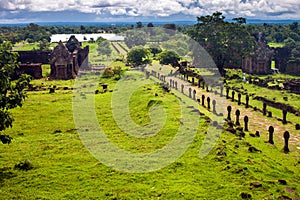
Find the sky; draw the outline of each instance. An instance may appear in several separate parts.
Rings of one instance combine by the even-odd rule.
[[[113,22],[124,21],[183,21],[196,20],[196,16],[210,15],[216,11],[220,11],[228,19],[236,17],[244,17],[248,19],[277,20],[300,20],[300,0],[0,0],[0,23],[16,23],[39,22],[104,22],[109,21]]]

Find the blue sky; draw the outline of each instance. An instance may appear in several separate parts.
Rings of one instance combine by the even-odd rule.
[[[300,19],[300,0],[83,0],[0,0],[0,23],[46,22],[74,22],[123,21],[146,21],[195,20],[197,16],[211,14],[216,11],[221,11],[227,18],[238,17],[245,17],[248,19],[264,19],[285,20],[289,19],[293,20]]]

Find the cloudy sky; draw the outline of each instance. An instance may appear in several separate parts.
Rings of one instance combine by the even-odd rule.
[[[250,19],[300,19],[300,0],[0,0],[0,23],[42,22],[57,22],[74,21],[78,22],[83,21],[87,22],[108,21],[150,21],[177,20],[195,20],[197,16],[211,14],[216,11],[220,11],[228,18],[237,17],[241,16]]]

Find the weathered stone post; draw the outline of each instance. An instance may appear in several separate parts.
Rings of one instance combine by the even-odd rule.
[[[229,99],[229,87],[226,87],[226,99]]]
[[[236,125],[239,126],[240,126],[239,118],[240,116],[240,110],[237,109],[235,113],[236,115]]]
[[[213,111],[212,111],[215,115],[217,113],[216,110],[216,100],[213,100],[212,103],[213,107]]]
[[[201,86],[201,81],[202,80],[198,79],[198,88],[202,87]]]
[[[150,72],[148,71],[146,71],[146,79],[149,79],[150,75]]]
[[[173,74],[173,70],[171,70],[170,73],[171,76]]]
[[[195,80],[193,76],[192,78],[192,85],[196,84],[195,83]]]
[[[272,112],[270,111],[268,111],[268,117],[272,118],[270,117],[272,117]]]
[[[188,81],[188,77],[189,78],[187,73],[186,76],[186,81]]]
[[[193,93],[193,100],[196,100],[196,90],[194,88]]]
[[[220,88],[220,96],[223,97],[223,91],[224,87],[222,85]]]
[[[263,115],[266,115],[267,111],[267,104],[265,103],[263,103]]]
[[[274,131],[274,127],[272,126],[270,126],[268,130],[269,134],[269,139],[268,143],[273,144],[274,144],[273,135]]]
[[[247,94],[245,98],[246,100],[246,106],[244,107],[248,108],[249,106],[249,95]]]
[[[209,87],[210,86],[206,85],[206,92],[209,92]]]
[[[169,80],[170,84],[170,88],[172,88],[172,81],[174,80],[171,79]]]
[[[160,76],[161,78],[160,73],[158,73],[158,77],[157,77],[160,81]]]
[[[211,106],[210,108],[210,97],[207,97],[207,107],[210,111]]]
[[[245,116],[244,119],[244,130],[247,131],[248,131],[248,124],[249,120],[248,116]]]
[[[241,93],[238,93],[238,105],[241,105],[241,95],[242,97]]]
[[[182,83],[181,88],[181,93],[184,94],[184,85]]]
[[[283,124],[287,124],[287,111],[285,108],[283,111],[282,109],[283,117]]]
[[[290,151],[288,145],[289,140],[290,136],[290,133],[287,131],[285,131],[283,137],[284,135],[284,152],[287,153]]]
[[[175,85],[175,89],[178,90],[178,84],[176,80]]]
[[[202,95],[201,99],[202,97],[202,106],[205,106],[205,95]]]
[[[202,89],[205,89],[205,81],[202,81]]]
[[[231,113],[232,107],[231,106],[227,106],[227,113],[228,111],[227,119],[230,120],[231,120]]]
[[[232,98],[231,99],[233,103],[234,101],[235,91],[232,91]]]
[[[189,88],[189,98],[192,98],[192,88]]]

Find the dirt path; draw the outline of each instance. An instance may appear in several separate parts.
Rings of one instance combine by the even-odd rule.
[[[290,138],[289,142],[291,151],[296,151],[300,152],[300,131],[295,130],[295,126],[292,124],[287,124],[285,125],[281,122],[274,118],[270,118],[263,115],[261,112],[255,111],[251,108],[245,108],[245,105],[238,105],[237,102],[233,102],[225,97],[224,96],[223,110],[225,110],[224,117],[226,117],[227,113],[226,109],[229,104],[232,108],[231,117],[235,122],[235,112],[238,108],[241,114],[240,119],[241,126],[244,126],[244,116],[248,115],[249,119],[249,132],[252,133],[259,131],[262,138],[267,142],[268,134],[268,130],[269,126],[273,126],[275,130],[274,132],[274,136],[275,148],[282,149],[284,144],[283,133],[288,130],[290,134]],[[159,73],[166,75],[166,83],[169,83],[171,79],[177,82],[178,86],[178,90],[181,90],[181,85],[184,85],[184,93],[189,95],[189,88],[192,88],[192,90],[196,90],[198,100],[201,99],[201,95],[205,95],[206,99],[209,96],[211,100],[218,96],[211,92],[207,92],[201,88],[194,86],[178,77],[172,76],[169,75],[171,70],[174,72],[174,68],[152,64],[154,65],[147,67],[148,70],[153,70]],[[202,107],[202,109],[207,109],[200,106],[200,112]],[[251,106],[251,99],[249,103]],[[300,122],[300,116],[299,119]]]

